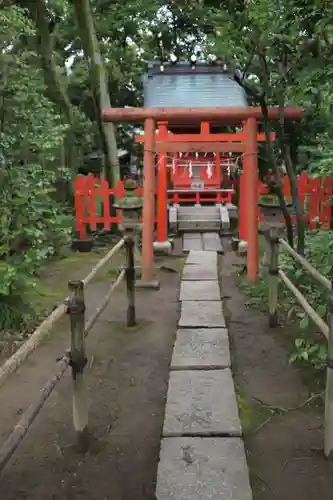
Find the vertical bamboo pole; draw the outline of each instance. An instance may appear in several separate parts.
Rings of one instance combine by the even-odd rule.
[[[154,191],[155,187],[155,121],[151,118],[146,118],[144,126],[144,134],[145,138],[144,147],[144,195],[142,241],[142,282],[151,282],[153,277],[153,240],[155,209],[155,195]]]
[[[125,240],[126,244],[126,286],[128,303],[127,312],[127,327],[136,326],[135,298],[135,271],[134,248],[134,241],[132,235],[127,235]]]
[[[89,447],[88,432],[88,404],[87,391],[84,379],[84,368],[86,364],[85,345],[85,313],[84,290],[84,285],[82,281],[69,281],[70,299],[68,309],[70,316],[71,342],[71,349],[70,354],[71,358],[70,365],[72,370],[73,390],[73,424],[76,434],[78,451],[85,453]]]
[[[324,452],[327,459],[333,461],[333,281],[331,284],[331,291],[329,299],[329,325],[328,348],[328,354],[327,369],[326,382],[325,405],[324,437]]]
[[[276,228],[272,228],[269,233],[270,252],[269,275],[269,287],[268,298],[269,320],[269,326],[272,328],[276,327],[278,323],[277,317],[278,297],[278,231]]]

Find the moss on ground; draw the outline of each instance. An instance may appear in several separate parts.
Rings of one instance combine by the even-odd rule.
[[[249,438],[254,434],[261,424],[263,424],[270,415],[270,411],[263,407],[253,401],[249,401],[247,397],[238,390],[240,389],[236,389],[236,397],[242,429],[243,434],[245,438]]]
[[[102,248],[98,248],[90,253],[69,252],[62,258],[48,262],[41,271],[36,281],[36,286],[30,289],[27,297],[33,309],[38,314],[51,309],[61,303],[68,294],[68,281],[71,279],[84,279],[93,268],[110,249]],[[97,282],[109,280],[112,281],[117,275],[121,266],[125,263],[125,258],[124,253],[120,250],[111,260],[96,276],[93,282]]]

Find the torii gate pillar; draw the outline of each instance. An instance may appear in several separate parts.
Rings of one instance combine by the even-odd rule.
[[[158,288],[160,284],[153,280],[153,247],[154,231],[155,209],[155,120],[149,117],[144,120],[144,133],[145,137],[144,150],[144,196],[143,215],[142,238],[142,273],[141,280],[138,284],[139,287]]]
[[[163,152],[158,153],[157,172],[157,237],[157,241],[154,242],[154,250],[158,253],[164,253],[169,254],[172,250],[172,246],[168,236],[167,195],[167,153]],[[160,141],[167,140],[168,136],[168,123],[164,121],[158,121],[158,138]]]
[[[244,158],[244,181],[242,187],[245,191],[246,219],[246,232],[248,245],[247,252],[247,268],[249,280],[255,280],[258,275],[259,266],[258,243],[258,226],[257,207],[258,161],[257,128],[257,122],[256,118],[249,118],[246,120],[245,133],[245,145],[246,143]]]

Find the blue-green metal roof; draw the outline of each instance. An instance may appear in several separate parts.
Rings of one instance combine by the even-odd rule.
[[[173,65],[169,64],[164,64],[162,72],[158,61],[150,64],[148,71],[144,78],[144,107],[248,107],[246,96],[242,88],[231,78],[229,73],[223,69],[223,65],[214,65],[199,63],[194,66],[187,62],[181,62]]]

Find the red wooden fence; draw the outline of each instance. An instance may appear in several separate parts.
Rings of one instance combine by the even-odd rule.
[[[85,239],[87,226],[94,232],[99,224],[108,231],[113,223],[122,224],[122,210],[117,210],[115,214],[111,215],[111,206],[110,201],[111,197],[122,198],[126,192],[121,180],[114,189],[110,188],[107,181],[103,177],[97,178],[92,175],[87,176],[78,176],[75,180],[74,186],[75,196],[76,224],[76,230],[79,234],[81,239]],[[330,178],[320,179],[313,179],[306,173],[302,173],[298,179],[299,196],[305,215],[305,219],[309,224],[309,228],[316,228],[318,223],[325,228],[330,228],[331,220],[333,182]],[[169,203],[187,201],[200,202],[200,193],[193,192],[193,199],[182,199],[180,194],[171,192],[168,196]],[[223,193],[216,193],[216,201],[229,201],[231,196],[231,189]],[[283,190],[286,197],[290,198],[290,187],[288,177],[283,177]],[[267,193],[267,189],[263,183],[258,182],[258,195]],[[136,195],[142,196],[144,188],[136,188]],[[258,217],[261,217],[258,210]]]
[[[309,228],[313,229],[317,227],[319,223],[322,228],[329,229],[331,226],[331,220],[333,184],[333,180],[330,178],[315,179],[310,177],[307,172],[304,172],[298,176],[298,194],[304,214],[304,220],[309,224]],[[286,175],[282,177],[283,190],[285,197],[291,200],[291,191],[289,179]],[[258,185],[258,195],[267,193],[268,189],[263,183],[259,182]],[[295,221],[295,216],[292,217]]]
[[[111,207],[110,200],[112,196],[120,199],[124,197],[125,191],[122,181],[119,181],[115,188],[110,188],[108,182],[102,177],[94,177],[92,174],[87,176],[79,176],[75,179],[74,186],[76,221],[76,230],[83,241],[86,237],[86,226],[88,225],[92,232],[96,230],[98,225],[102,225],[105,230],[110,230],[111,224],[115,223],[122,224],[122,211],[118,209],[114,215],[111,215]],[[135,193],[142,196],[143,192],[143,188],[137,188]]]

